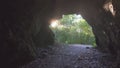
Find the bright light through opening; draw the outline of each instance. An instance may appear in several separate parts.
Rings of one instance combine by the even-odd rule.
[[[82,18],[83,17],[79,14],[75,16],[78,18]]]
[[[58,20],[53,20],[50,25],[52,27],[57,27],[58,25]]]
[[[58,43],[74,44],[84,44],[96,46],[95,38],[93,33],[92,30],[92,29],[85,19],[79,14],[71,14],[67,15],[62,15],[62,18],[60,19],[54,19],[56,18],[51,19],[50,23],[50,27],[53,32],[55,35],[55,41]]]

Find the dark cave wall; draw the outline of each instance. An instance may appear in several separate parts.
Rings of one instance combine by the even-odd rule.
[[[44,45],[49,45],[54,43],[54,35],[50,28],[49,27],[49,23],[50,23],[53,16],[53,12],[55,8],[55,0],[51,0],[53,1],[46,1],[38,2],[35,7],[38,7],[34,10],[38,12],[34,15],[34,19],[35,23],[33,23],[32,30],[32,38],[34,42],[34,44],[38,47],[47,47]]]
[[[48,24],[49,20],[52,16],[52,14],[54,7],[54,2],[56,1],[52,0],[48,1],[49,0],[9,0],[3,0],[1,1],[0,2],[0,64],[0,68],[16,68],[20,65],[22,65],[29,62],[35,58],[36,56],[36,49],[35,51],[36,46],[40,46],[40,47],[45,45],[52,44],[53,44],[54,40],[54,36],[51,30],[49,29]]]
[[[109,2],[109,0],[92,0],[94,1],[86,0],[70,0],[72,1],[66,0],[10,0],[12,1],[6,0],[2,0],[4,1],[0,1],[0,47],[0,64],[1,62],[0,67],[4,66],[4,68],[10,67],[15,68],[17,68],[17,66],[27,63],[36,57],[36,47],[44,47],[50,44],[53,44],[54,42],[54,35],[52,31],[50,30],[49,25],[51,18],[58,18],[62,16],[62,14],[80,13],[88,22],[92,27],[95,35],[97,44],[99,49],[102,50],[108,51],[116,55],[120,55],[119,52],[120,48],[119,44],[120,40],[119,33],[120,35],[120,23],[119,25],[120,19],[119,21],[120,15],[120,1],[118,0],[114,0],[112,1],[114,8],[114,10],[116,13],[114,17],[110,11],[106,11],[103,7],[105,3]],[[4,65],[5,63],[5,67]]]
[[[113,40],[112,41],[114,42],[115,46],[114,47],[118,54],[119,55],[118,58],[120,58],[120,23],[119,25],[120,21],[120,7],[119,9],[120,5],[120,0],[113,0],[113,3],[114,9],[116,13],[113,19],[113,34],[116,36],[112,37]],[[120,61],[120,60],[119,59],[119,61]]]

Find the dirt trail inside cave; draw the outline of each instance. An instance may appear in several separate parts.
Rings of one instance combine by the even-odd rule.
[[[29,64],[25,67],[23,68],[117,68],[116,65],[115,66],[113,59],[112,61],[110,57],[109,56],[109,54],[103,53],[102,53],[96,49],[89,45],[72,44],[71,44],[67,45],[63,45],[51,46],[50,48],[46,49],[38,49],[38,54],[40,55],[39,58]]]

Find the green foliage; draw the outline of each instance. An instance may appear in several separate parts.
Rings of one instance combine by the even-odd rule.
[[[94,35],[92,31],[92,29],[89,25],[81,16],[81,15],[72,14],[70,15],[63,15],[62,19],[59,20],[59,25],[55,26],[57,27],[52,27],[50,26],[53,31],[55,34],[56,39],[58,42],[65,43],[74,44],[75,43],[82,44],[86,44],[95,45],[93,46],[97,45],[95,43],[95,39]]]

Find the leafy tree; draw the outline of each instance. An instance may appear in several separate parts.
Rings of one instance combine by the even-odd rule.
[[[67,43],[72,44],[73,43],[84,44],[97,45],[95,43],[95,39],[94,35],[92,31],[92,29],[87,22],[86,20],[85,22],[85,18],[84,20],[81,15],[71,14],[69,15],[63,15],[62,19],[59,20],[60,24],[58,25],[56,26],[58,27],[53,28],[52,26],[51,28],[55,34],[56,38],[57,41],[63,43]]]

